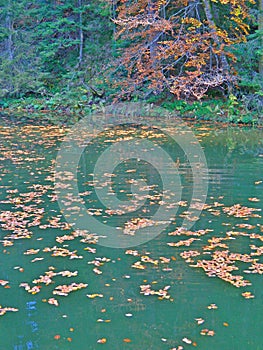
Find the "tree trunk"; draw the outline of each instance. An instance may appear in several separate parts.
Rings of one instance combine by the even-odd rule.
[[[213,18],[211,6],[209,0],[203,0],[205,14],[210,27],[213,38],[216,44],[220,47],[221,43],[219,38],[216,32],[216,26]],[[222,52],[220,55],[221,66],[224,74],[229,72],[229,65],[227,61],[227,59],[224,53]],[[262,1],[263,1],[263,0],[259,0]]]
[[[150,39],[150,43],[149,47],[150,51],[150,56],[152,64],[153,70],[156,66],[156,48],[159,36],[160,36],[160,32],[153,32],[153,33]],[[153,0],[149,0],[148,3],[148,14],[150,17],[154,15],[155,11],[154,9],[155,1]]]
[[[14,51],[13,42],[13,25],[10,13],[8,12],[7,16],[6,17],[6,27],[8,31],[7,46],[8,57],[11,62],[14,58],[14,54],[13,49]],[[9,5],[10,6],[11,6],[10,2]]]
[[[259,59],[259,73],[262,79],[263,79],[263,0],[259,0],[259,7],[258,24],[258,31],[259,29],[261,51]]]
[[[79,14],[79,47],[79,65],[81,65],[83,60],[83,45],[84,41],[83,30],[82,25],[83,27],[82,10],[82,0],[78,0]]]

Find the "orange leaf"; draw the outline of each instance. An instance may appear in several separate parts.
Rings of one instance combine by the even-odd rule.
[[[132,340],[128,338],[124,338],[123,341],[126,343],[130,343],[131,341]]]

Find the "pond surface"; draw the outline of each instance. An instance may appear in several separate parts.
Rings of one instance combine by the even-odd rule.
[[[53,126],[12,125],[2,122],[0,128],[1,183],[0,188],[1,214],[0,304],[1,308],[0,349],[84,349],[120,349],[153,350],[170,349],[233,350],[263,350],[262,324],[263,300],[262,278],[263,230],[262,208],[263,194],[263,131],[256,129],[200,124],[189,124],[204,152],[207,164],[208,193],[202,213],[196,218],[190,217],[200,201],[189,207],[193,190],[193,178],[187,157],[173,140],[158,131],[145,128],[143,133],[170,154],[176,165],[176,172],[168,169],[170,184],[179,173],[182,192],[174,210],[174,216],[162,232],[142,244],[120,248],[100,244],[100,232],[81,227],[72,229],[66,217],[73,212],[76,218],[80,213],[79,202],[70,195],[70,184],[65,217],[61,213],[54,187],[54,169],[60,144],[68,130]],[[151,219],[159,206],[169,202],[172,193],[164,192],[162,178],[150,163],[136,157],[115,167],[115,177],[110,173],[98,180],[101,187],[110,179],[113,193],[118,194],[118,201],[125,201],[128,214],[110,211],[100,203],[94,191],[93,169],[109,137],[109,132],[95,139],[85,150],[80,159],[77,174],[79,192],[88,214],[110,227],[124,227],[125,231],[119,231],[132,239],[138,235],[137,227],[155,228]],[[126,205],[133,195],[131,185],[148,186],[143,205],[138,209],[138,196],[130,203],[136,207],[135,213]],[[191,228],[180,232],[180,223],[186,216],[193,220]],[[124,133],[119,129],[110,135],[112,144]],[[66,176],[69,183],[73,181],[70,173],[59,174],[62,185]],[[140,136],[141,131],[133,127],[124,134]],[[168,131],[174,128],[172,119],[163,128]],[[59,286],[67,285],[67,289]]]

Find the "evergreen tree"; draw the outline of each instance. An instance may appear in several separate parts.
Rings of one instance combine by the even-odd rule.
[[[34,6],[27,1],[23,0],[16,1],[14,0],[1,0],[0,31],[1,42],[0,47],[0,91],[1,96],[9,95],[10,96],[18,96],[22,93],[30,91],[38,91],[41,86],[41,80],[40,61],[36,53],[35,44],[33,33],[35,27],[37,23],[34,17]]]

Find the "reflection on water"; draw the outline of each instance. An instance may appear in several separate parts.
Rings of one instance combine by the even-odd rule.
[[[19,308],[18,312],[8,312],[1,317],[0,338],[0,349],[99,349],[122,350],[126,348],[147,350],[172,349],[181,345],[186,349],[194,346],[201,350],[222,349],[259,350],[263,349],[262,328],[262,276],[258,273],[244,274],[251,264],[243,261],[234,261],[239,270],[233,274],[242,274],[253,284],[242,288],[237,288],[217,277],[208,278],[203,269],[189,266],[204,258],[210,259],[213,249],[203,249],[210,244],[212,237],[229,237],[221,244],[227,244],[228,249],[218,246],[217,250],[229,250],[241,254],[252,253],[251,245],[261,248],[263,224],[260,210],[242,216],[229,215],[224,209],[237,204],[247,208],[262,209],[263,193],[263,139],[261,130],[235,128],[231,127],[223,129],[207,125],[192,126],[204,150],[208,166],[209,191],[206,202],[207,207],[192,228],[192,232],[207,230],[206,234],[197,236],[190,246],[168,246],[169,241],[175,243],[193,236],[180,237],[167,234],[175,231],[186,212],[192,210],[186,204],[191,194],[191,173],[184,157],[167,140],[166,149],[174,152],[174,161],[179,157],[178,166],[183,188],[183,198],[175,218],[165,232],[143,245],[132,248],[133,253],[127,253],[127,249],[112,249],[81,241],[83,236],[72,236],[58,208],[53,189],[53,167],[58,145],[66,131],[55,127],[43,127],[2,125],[0,129],[1,171],[0,199],[1,203],[1,242],[0,279],[9,283],[0,286],[0,306]],[[120,189],[120,200],[129,198],[133,176],[127,170],[141,165],[141,178],[150,186],[154,184],[158,175],[151,171],[147,173],[147,165],[133,160],[133,164],[124,164],[116,169],[115,187]],[[79,175],[82,193],[86,192],[85,201],[90,210],[97,207],[96,198],[91,195],[92,188],[87,177],[96,161],[97,154],[93,152],[90,159],[83,157]],[[34,287],[33,280],[49,272],[78,271],[77,277],[55,276],[50,284],[40,283],[40,292],[35,294],[28,293],[18,285],[25,282]],[[75,291],[67,296],[57,296],[59,307],[49,304],[48,300],[56,295],[51,294],[57,285],[68,285],[74,282],[88,284],[87,288]],[[147,188],[146,193],[153,197],[145,202],[144,208],[152,215],[160,200],[161,186]],[[157,294],[144,295],[139,293],[142,285],[150,285],[151,290],[158,291],[167,287],[171,299],[166,299]],[[68,252],[64,258],[42,250],[54,246],[76,253],[74,258]],[[194,250],[203,255],[190,257],[190,263],[179,254]],[[106,208],[101,207],[101,220],[112,220],[116,223],[117,217],[103,212]],[[246,299],[240,294],[246,291],[251,292],[256,298]],[[213,336],[199,334],[204,329],[215,331]],[[37,254],[27,255],[23,253],[30,249],[39,250]],[[253,257],[257,263],[262,264],[262,257],[259,253]],[[68,206],[77,211],[76,204],[69,198]],[[209,304],[216,304],[217,309],[208,309]],[[132,268],[139,260],[142,267]],[[205,320],[203,324],[197,325],[198,318]],[[60,244],[55,237],[64,237]],[[11,234],[20,235],[16,240]],[[27,234],[28,238],[21,238],[22,234]],[[99,344],[99,338],[107,341]],[[96,267],[101,273],[93,272]]]

